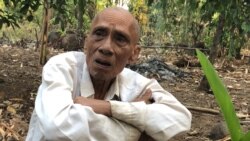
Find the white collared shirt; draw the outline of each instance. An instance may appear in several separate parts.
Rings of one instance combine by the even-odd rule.
[[[73,99],[77,96],[81,96],[89,98],[93,98],[94,92],[93,86],[89,74],[84,53],[80,52],[68,52],[56,56],[50,59],[44,67],[42,77],[42,83],[39,88],[35,103],[35,108],[31,118],[28,135],[26,141],[82,141],[138,141],[142,130],[157,141],[165,141],[179,133],[189,130],[191,125],[191,114],[173,95],[166,91],[159,85],[157,81],[146,78],[135,72],[125,68],[116,78],[109,90],[105,99],[110,101],[111,106],[112,118],[96,113],[89,107],[78,104],[74,104]],[[132,102],[136,97],[145,93],[147,88],[150,88],[155,102],[152,104],[145,104],[145,102]],[[122,100],[120,101],[110,100],[116,95]]]

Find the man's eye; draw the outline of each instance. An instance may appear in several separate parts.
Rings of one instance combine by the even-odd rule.
[[[106,34],[104,30],[96,30],[94,33],[94,35],[101,36],[105,36]]]
[[[118,34],[118,36],[117,34],[115,38],[118,43],[122,45],[126,44],[128,40],[127,39],[127,38],[122,35]]]

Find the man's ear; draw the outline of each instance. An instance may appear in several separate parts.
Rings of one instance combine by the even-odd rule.
[[[133,47],[133,51],[131,57],[129,58],[129,62],[127,63],[132,64],[136,63],[139,57],[140,52],[141,48],[140,49],[139,45],[135,45],[137,46]]]

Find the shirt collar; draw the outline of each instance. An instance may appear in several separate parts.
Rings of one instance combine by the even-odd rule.
[[[83,70],[82,75],[80,87],[81,92],[81,96],[86,97],[91,97],[89,96],[94,95],[94,90],[93,86],[89,73],[87,66],[87,64],[85,60],[83,67]]]
[[[81,81],[81,89],[80,87],[81,92],[81,96],[86,97],[94,97],[94,93],[95,93],[90,75],[88,69],[86,61],[85,60],[83,67],[83,69]],[[115,94],[116,95],[119,97],[120,97],[119,90],[119,75],[118,75],[115,80],[112,84],[106,95],[105,100],[109,100],[113,98]]]
[[[109,100],[113,98],[115,94],[116,95],[119,97],[120,97],[119,88],[119,75],[118,75],[115,80],[112,84],[108,92],[107,93],[106,98],[105,96],[105,100]]]

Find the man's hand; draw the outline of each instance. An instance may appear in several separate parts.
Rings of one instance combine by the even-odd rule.
[[[149,89],[147,89],[145,93],[143,95],[139,95],[134,101],[134,102],[143,101],[147,104],[152,104],[154,101],[152,97],[152,91]],[[146,132],[143,132],[140,137],[138,141],[155,141],[153,138],[146,134]]]
[[[152,99],[152,93],[151,89],[147,89],[145,93],[143,95],[139,95],[133,102],[136,102],[143,101],[147,104],[151,104],[155,101]]]
[[[84,106],[88,106],[92,108],[95,113],[104,115],[108,116],[112,116],[111,111],[111,106],[109,102],[108,101],[93,99],[89,99],[84,97],[78,96],[80,97],[76,97],[74,100],[75,105],[76,104],[80,104]]]
[[[112,115],[111,108],[111,104],[107,101],[103,100],[91,99],[79,96],[74,99],[74,103],[77,104],[82,104],[80,105],[91,107],[95,113],[104,115],[109,116],[111,117]],[[150,104],[154,102],[155,101],[151,98],[152,94],[152,91],[149,89],[148,88],[144,94],[139,96],[134,100],[132,101],[135,102],[143,101],[147,104]]]

